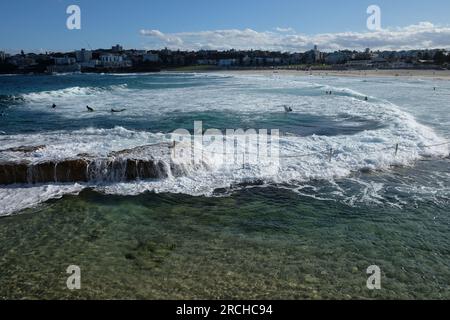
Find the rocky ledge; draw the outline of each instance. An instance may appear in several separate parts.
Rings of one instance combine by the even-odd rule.
[[[168,144],[158,144],[139,147],[110,153],[107,157],[101,158],[94,157],[87,154],[81,154],[74,158],[58,160],[48,160],[36,162],[22,161],[0,161],[0,184],[5,185],[18,183],[23,184],[49,183],[58,182],[81,182],[98,181],[111,182],[166,178],[169,176],[182,176],[186,169],[180,165],[176,164],[171,161],[171,146]],[[32,152],[33,150],[45,148],[43,145],[36,147],[21,147],[0,151],[0,155],[3,152],[15,152],[19,153],[17,158],[20,158],[20,153]]]

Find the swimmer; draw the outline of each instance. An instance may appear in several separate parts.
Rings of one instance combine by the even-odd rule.
[[[285,112],[289,113],[292,112],[293,112],[293,111],[292,107],[284,106],[283,106],[285,110]]]
[[[126,109],[122,109],[118,110],[114,109],[111,109],[111,113],[119,113],[125,111],[126,111]]]

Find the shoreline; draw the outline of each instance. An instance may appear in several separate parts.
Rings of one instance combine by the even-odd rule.
[[[193,71],[191,72],[208,73],[240,74],[255,75],[263,75],[267,76],[276,75],[316,76],[325,77],[338,77],[379,78],[383,78],[387,77],[392,78],[424,78],[430,80],[442,80],[446,81],[450,80],[450,70],[399,70],[395,69],[389,70],[345,70],[341,71],[333,70],[332,71],[316,70],[307,71],[301,70],[289,70],[281,69],[279,70],[275,69],[273,70],[227,70],[205,71]]]
[[[431,80],[450,80],[450,70],[422,69],[397,69],[375,70],[309,70],[283,69],[199,69],[195,67],[187,67],[182,69],[162,69],[159,71],[142,71],[116,72],[86,72],[64,73],[55,74],[39,73],[18,73],[0,74],[0,76],[31,75],[39,76],[44,75],[84,74],[108,74],[112,75],[116,74],[120,75],[127,74],[140,74],[145,75],[163,73],[211,73],[228,74],[259,75],[267,76],[278,75],[300,76],[341,77],[374,78],[421,78]]]

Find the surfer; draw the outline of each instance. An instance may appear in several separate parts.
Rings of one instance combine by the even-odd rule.
[[[94,110],[94,109],[88,106],[86,106],[86,107],[89,112],[93,112]]]
[[[126,111],[126,109],[122,109],[118,110],[112,108],[111,111],[111,113],[118,113]]]
[[[286,106],[287,105],[283,106],[285,110],[285,112],[289,113],[292,112],[293,112],[293,111],[292,107]]]
[[[368,101],[368,97],[366,96],[364,100],[367,101]]]

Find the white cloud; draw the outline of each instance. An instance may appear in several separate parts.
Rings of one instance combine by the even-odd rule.
[[[233,49],[260,49],[282,51],[303,51],[311,49],[315,43],[324,51],[331,51],[343,49],[361,50],[368,47],[383,50],[401,50],[435,48],[443,48],[450,49],[450,26],[437,26],[429,22],[421,22],[421,23],[404,27],[390,28],[377,31],[327,33],[312,35],[301,34],[290,28],[277,28],[273,31],[266,31],[260,32],[250,29],[234,29],[171,33],[165,34],[158,30],[141,30],[141,35],[149,37],[148,49],[156,49],[166,47],[172,49],[197,50],[202,49],[216,49],[220,50]]]
[[[183,40],[180,38],[174,35],[167,35],[158,30],[142,30],[140,31],[141,35],[142,35],[156,38],[170,46],[183,46]]]

